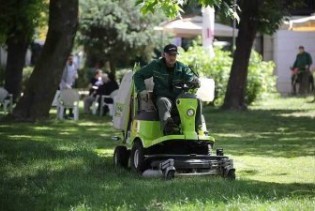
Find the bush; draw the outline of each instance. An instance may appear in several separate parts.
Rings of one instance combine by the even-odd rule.
[[[207,53],[204,51],[202,46],[198,46],[195,44],[186,51],[181,49],[180,52],[179,60],[191,67],[194,71],[198,72],[200,76],[212,78],[215,80],[215,89],[216,95],[215,99],[214,104],[218,106],[222,105],[226,91],[232,63],[232,58],[230,52],[224,51],[218,48],[214,49],[215,54],[214,58],[210,59]],[[252,51],[249,65],[248,70],[248,74],[245,100],[248,105],[252,103],[261,96],[266,93],[275,91],[275,78],[273,75],[274,63],[262,61],[262,57],[256,52]]]
[[[250,104],[256,100],[257,99],[262,97],[263,95],[276,92],[276,78],[273,73],[275,67],[275,63],[271,61],[267,62],[262,60],[262,56],[258,53],[256,51],[252,51],[249,63],[248,71],[249,71],[247,80],[248,80],[247,86],[246,89],[246,99],[245,99],[248,104]]]

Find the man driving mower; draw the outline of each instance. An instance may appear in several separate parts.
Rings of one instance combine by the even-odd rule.
[[[163,56],[162,58],[153,61],[138,71],[134,75],[134,83],[139,96],[143,101],[148,101],[149,96],[145,86],[144,80],[153,77],[154,86],[153,93],[153,101],[158,110],[158,113],[162,128],[165,135],[176,134],[179,132],[178,126],[174,120],[174,114],[176,111],[175,101],[177,97],[182,91],[176,88],[176,84],[184,83],[188,83],[193,84],[197,89],[200,85],[200,83],[197,75],[187,66],[177,60],[178,51],[177,50],[177,45],[169,44],[164,47]]]

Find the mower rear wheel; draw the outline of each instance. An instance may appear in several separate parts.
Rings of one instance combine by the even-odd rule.
[[[144,152],[144,150],[141,142],[140,141],[136,141],[133,146],[131,150],[131,157],[130,155],[131,163],[131,169],[135,172],[139,174],[143,174],[142,173],[145,169]]]
[[[120,167],[127,168],[128,166],[129,153],[126,147],[124,146],[117,146],[115,149],[113,159],[114,165]]]

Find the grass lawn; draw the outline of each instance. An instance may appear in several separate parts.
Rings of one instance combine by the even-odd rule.
[[[236,181],[226,181],[220,178],[206,177],[177,178],[169,182],[158,178],[142,178],[127,170],[114,168],[112,161],[113,150],[116,144],[110,137],[115,134],[111,126],[110,118],[81,115],[80,120],[76,122],[70,120],[64,121],[57,121],[54,114],[49,122],[32,124],[26,123],[14,124],[0,123],[0,210],[141,210],[277,210],[315,210],[315,103],[309,103],[312,98],[278,98],[258,103],[251,107],[249,111],[243,112],[222,111],[214,108],[206,107],[205,112],[207,123],[217,141],[215,146],[224,148],[227,155],[234,159],[237,177]]]

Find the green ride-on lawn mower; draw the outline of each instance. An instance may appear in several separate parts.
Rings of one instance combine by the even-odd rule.
[[[187,84],[183,84],[176,88],[182,89],[182,93],[177,97],[176,104],[180,129],[179,134],[171,135],[164,135],[161,126],[156,109],[152,101],[145,102],[138,99],[133,83],[133,73],[130,71],[124,75],[117,95],[114,101],[114,109],[113,124],[115,128],[122,131],[121,137],[114,137],[121,142],[115,149],[113,158],[114,165],[126,168],[130,168],[134,171],[144,176],[160,175],[166,179],[170,179],[175,176],[184,175],[218,175],[230,179],[235,179],[235,170],[233,166],[233,161],[226,156],[224,156],[223,149],[216,149],[215,155],[213,152],[214,138],[210,136],[207,130],[203,115],[199,115],[202,121],[196,121],[197,116],[201,109],[200,97],[197,95],[204,95],[207,101],[213,100],[214,90],[214,82],[210,79],[201,79],[201,86],[196,94],[190,92]],[[148,90],[153,90],[153,80],[148,78],[145,82]],[[196,126],[196,122],[202,123]]]

